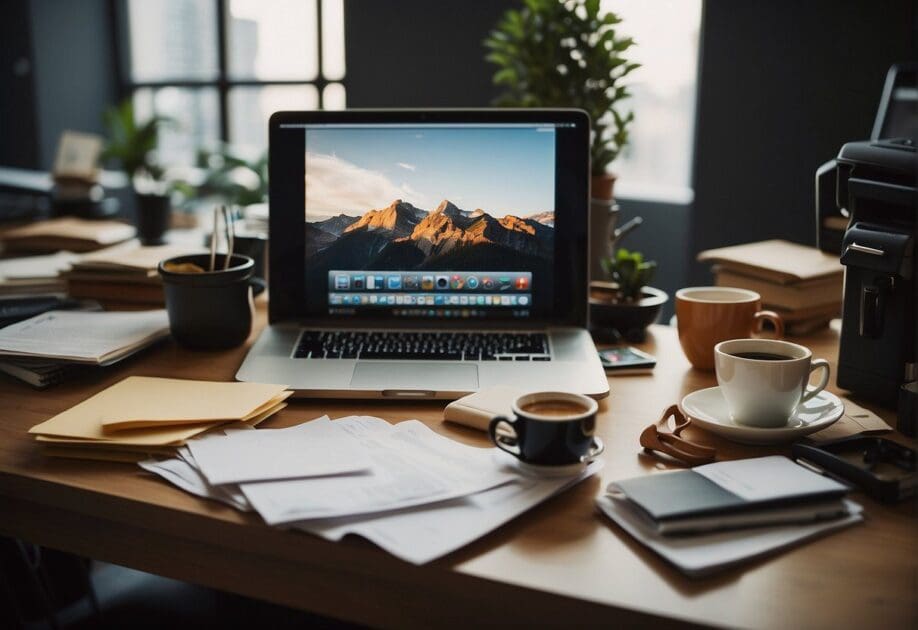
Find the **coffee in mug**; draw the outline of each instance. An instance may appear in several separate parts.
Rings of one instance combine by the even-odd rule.
[[[594,399],[578,394],[563,392],[540,392],[522,395],[515,399],[511,406],[514,415],[507,417],[495,417],[489,424],[489,435],[495,446],[509,453],[524,463],[539,466],[560,466],[587,462],[599,455],[604,449],[601,439],[594,435],[598,405]]]
[[[785,426],[799,404],[814,397],[825,388],[829,381],[830,371],[828,362],[823,359],[812,359],[812,352],[806,347],[785,341],[764,339],[736,339],[719,343],[715,349],[715,363],[717,380],[725,399],[732,418],[736,423],[756,427],[771,428]],[[822,369],[822,377],[817,387],[807,388],[811,372]]]
[[[769,321],[774,325],[776,338],[783,337],[784,323],[780,315],[772,311],[763,310],[759,293],[745,289],[724,287],[693,287],[680,289],[676,294],[676,311],[679,341],[686,356],[695,368],[710,370],[714,368],[714,348],[720,341],[749,337],[760,329],[764,321]]]

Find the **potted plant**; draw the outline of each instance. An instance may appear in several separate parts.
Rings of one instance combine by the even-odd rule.
[[[161,125],[172,121],[166,117],[154,116],[141,124],[135,120],[133,104],[130,99],[126,99],[118,105],[106,111],[103,116],[108,135],[108,141],[102,153],[102,159],[117,161],[128,176],[135,194],[136,204],[136,223],[139,237],[144,244],[159,244],[163,242],[163,235],[168,228],[172,209],[171,204],[170,188],[164,179],[165,169],[156,161],[155,152],[158,142],[158,132]]]
[[[613,190],[616,176],[610,172],[610,166],[628,142],[628,128],[634,117],[632,112],[621,109],[621,102],[631,96],[623,79],[641,65],[627,60],[625,54],[635,43],[632,38],[623,35],[616,29],[622,18],[611,12],[601,13],[599,0],[527,0],[519,10],[508,10],[484,43],[489,52],[485,59],[498,66],[492,81],[505,89],[494,102],[499,106],[522,107],[577,107],[587,111],[591,120],[591,215],[590,219],[592,259],[590,276],[597,277],[601,271],[599,260],[612,254],[608,241],[617,220],[617,207],[614,203]]]
[[[658,321],[663,304],[668,300],[668,294],[648,285],[652,280],[657,268],[656,261],[646,261],[641,253],[619,247],[613,257],[602,259],[602,266],[611,280],[606,282],[595,281],[590,284],[590,327],[595,337],[616,341],[622,338],[632,342],[644,341],[647,326]]]

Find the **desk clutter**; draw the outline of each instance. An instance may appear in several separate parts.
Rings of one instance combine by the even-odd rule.
[[[849,488],[833,480],[810,471],[785,457],[773,456],[703,465],[693,469],[639,477],[610,484],[605,495],[596,500],[598,508],[629,534],[689,576],[702,577],[801,542],[863,521],[862,506],[844,498]]]
[[[376,417],[352,416],[331,420],[326,416],[288,428],[252,430],[246,425],[229,425],[186,442],[172,458],[153,458],[140,462],[140,466],[195,496],[217,500],[243,511],[256,511],[268,525],[301,530],[336,542],[350,533],[361,536],[402,560],[421,565],[447,554],[475,540],[545,500],[599,471],[602,462],[595,462],[570,475],[549,478],[521,475],[510,460],[492,448],[469,447],[440,435],[415,419],[393,425]]]
[[[701,252],[698,256],[699,261],[713,263],[712,269],[717,286],[747,289],[759,294],[764,307],[778,313],[784,322],[787,335],[802,335],[825,327],[832,318],[840,315],[843,293],[844,269],[837,258],[818,249],[780,240],[768,240],[759,242],[714,249]]]
[[[152,453],[173,452],[193,437],[222,424],[236,422],[246,426],[255,426],[286,406],[284,401],[290,394],[284,385],[215,382],[132,376],[123,380],[29,430],[49,455],[93,459],[111,459],[119,461],[137,461]]]

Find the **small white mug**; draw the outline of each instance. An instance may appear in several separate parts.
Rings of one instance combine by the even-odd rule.
[[[721,342],[715,346],[715,368],[717,380],[725,399],[732,418],[737,423],[749,426],[771,428],[785,426],[799,404],[814,397],[826,387],[829,381],[830,369],[828,362],[823,359],[812,359],[812,352],[806,347],[785,341],[766,339],[737,339]],[[807,388],[810,374],[821,367],[823,376],[816,387]]]

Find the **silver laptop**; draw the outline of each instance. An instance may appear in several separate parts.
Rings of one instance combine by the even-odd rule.
[[[570,390],[599,398],[609,394],[608,382],[587,329],[588,115],[578,110],[392,110],[333,112],[278,112],[269,121],[270,206],[269,323],[237,372],[238,380],[285,383],[302,396],[356,398],[455,398],[491,385],[509,385],[525,390]]]

